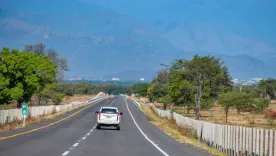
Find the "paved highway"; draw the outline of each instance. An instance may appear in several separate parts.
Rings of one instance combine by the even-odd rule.
[[[15,130],[10,132],[0,133],[0,137],[8,136],[25,133],[26,131],[35,130],[35,131],[25,134],[2,140],[0,140],[0,156],[65,156],[86,156],[90,155],[101,156],[107,156],[111,155],[116,156],[194,156],[204,156],[209,154],[187,145],[182,144],[172,139],[150,123],[148,122],[147,118],[130,100],[126,100],[122,97],[117,97],[104,100],[94,105],[88,105],[86,109],[80,108],[49,121],[41,123],[25,128]],[[119,107],[120,112],[124,112],[121,122],[121,131],[113,130],[110,128],[99,130],[95,129],[96,121],[96,116],[95,112],[102,106],[111,106]],[[71,115],[71,117],[59,122],[60,120]],[[52,123],[57,123],[50,126],[46,126]],[[46,128],[37,129],[44,126]]]

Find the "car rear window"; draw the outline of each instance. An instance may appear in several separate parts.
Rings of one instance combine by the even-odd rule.
[[[116,114],[117,110],[116,112],[116,109],[104,108],[101,110],[101,113],[110,114]]]

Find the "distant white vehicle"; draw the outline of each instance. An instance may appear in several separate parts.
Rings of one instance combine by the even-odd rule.
[[[123,113],[119,111],[117,107],[100,107],[102,108],[98,111],[96,111],[97,117],[97,129],[101,129],[102,126],[111,127],[116,127],[118,131],[119,129],[120,131],[120,125],[121,115],[123,115]]]

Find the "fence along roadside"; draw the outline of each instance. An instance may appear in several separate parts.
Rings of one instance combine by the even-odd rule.
[[[266,129],[250,128],[245,127],[216,124],[203,121],[195,120],[181,115],[177,113],[173,112],[169,110],[161,110],[157,108],[151,103],[148,106],[152,107],[155,112],[161,117],[175,120],[177,125],[181,127],[185,127],[192,130],[197,133],[197,138],[209,145],[219,150],[224,153],[232,156],[237,155],[237,156],[244,155],[259,155],[272,156],[276,156],[276,131]]]
[[[29,111],[31,116],[34,117],[38,117],[52,114],[53,112],[57,112],[67,110],[80,105],[84,103],[80,102],[76,102],[69,104],[61,105],[39,106],[29,107]],[[3,124],[12,122],[15,120],[22,120],[23,118],[22,114],[21,113],[21,109],[10,109],[8,110],[0,110],[0,124]],[[102,99],[104,99],[104,95],[101,93],[99,93],[96,97],[90,100],[86,101],[86,104],[90,104],[98,101]]]

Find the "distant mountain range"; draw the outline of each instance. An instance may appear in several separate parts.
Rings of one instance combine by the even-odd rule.
[[[143,78],[149,79],[153,78],[157,71],[162,68],[161,63],[169,63],[178,58],[191,59],[194,54],[219,56],[228,67],[233,77],[238,78],[243,78],[260,77],[264,78],[276,76],[276,65],[273,61],[276,56],[276,49],[268,44],[237,34],[214,27],[203,19],[201,21],[194,20],[190,17],[183,21],[178,22],[163,20],[141,21],[130,16],[118,14],[115,9],[104,8],[102,3],[98,4],[89,4],[84,2],[72,0],[65,1],[61,0],[56,3],[52,0],[47,1],[43,1],[44,6],[50,7],[55,6],[50,13],[34,11],[24,11],[8,7],[0,9],[0,47],[6,46],[10,47],[23,49],[25,45],[38,43],[42,42],[50,48],[56,49],[60,55],[68,59],[70,65],[71,71],[66,74],[69,76],[90,76],[110,78],[113,77],[118,77],[122,80],[131,80]],[[60,12],[58,9],[62,8],[64,3],[76,7],[67,8],[66,12]],[[200,16],[201,18],[208,9],[204,8]],[[30,3],[35,3],[31,0],[24,1]]]

